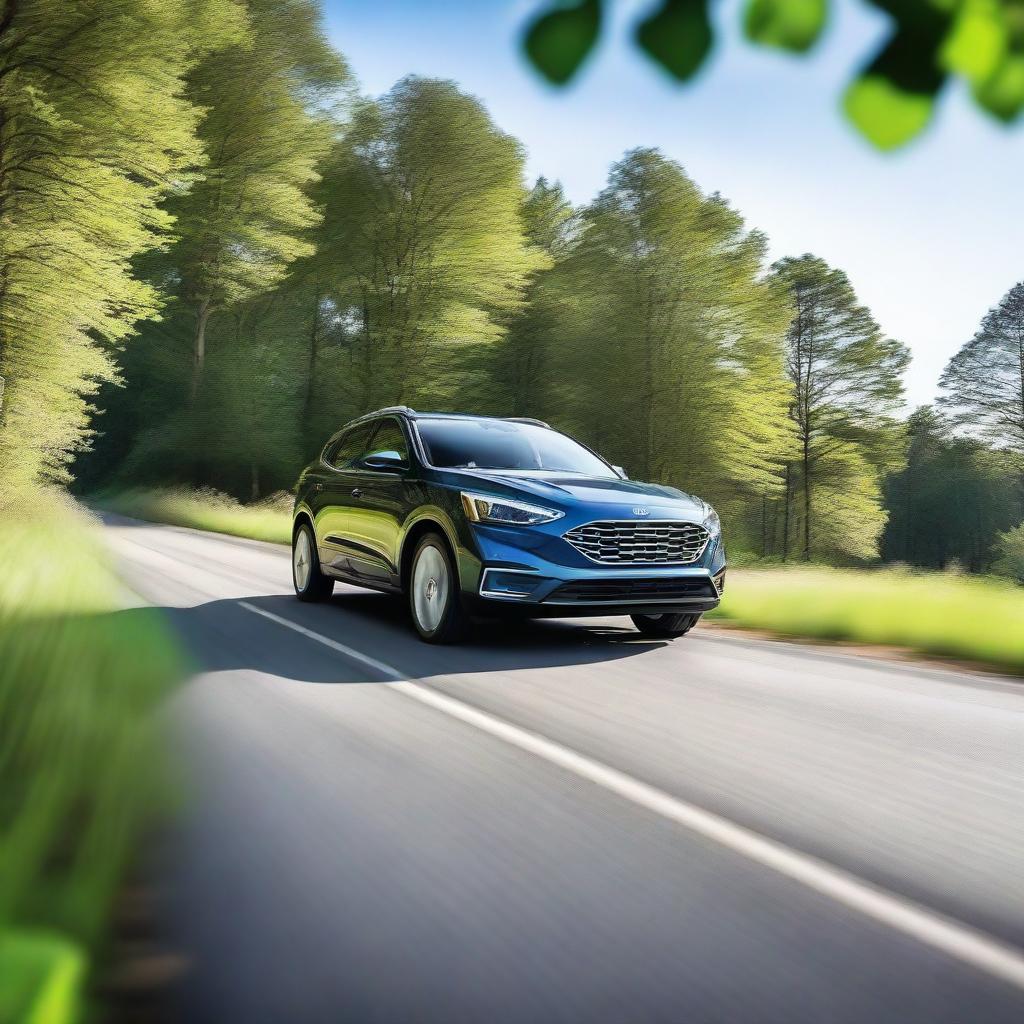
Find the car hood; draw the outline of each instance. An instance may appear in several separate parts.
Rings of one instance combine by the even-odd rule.
[[[476,470],[465,474],[467,486],[470,479],[484,483],[490,481],[537,497],[557,501],[573,499],[582,503],[618,505],[633,502],[652,509],[671,509],[674,513],[690,515],[702,519],[707,508],[700,499],[672,487],[629,480],[549,473],[489,472]]]

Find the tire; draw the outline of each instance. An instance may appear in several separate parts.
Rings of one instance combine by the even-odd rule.
[[[294,534],[292,548],[292,565],[293,583],[296,595],[301,602],[324,602],[332,595],[335,581],[322,573],[314,534],[311,527],[304,523]]]
[[[412,622],[421,639],[429,643],[446,644],[458,642],[468,633],[469,619],[462,605],[457,573],[446,541],[439,534],[429,533],[422,538],[415,549],[407,587],[407,595]]]
[[[647,637],[662,639],[674,639],[682,637],[690,631],[700,618],[700,614],[670,613],[656,615],[647,615],[637,614],[631,615],[632,621],[641,634]]]

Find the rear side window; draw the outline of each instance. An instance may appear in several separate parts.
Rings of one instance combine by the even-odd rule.
[[[325,460],[328,464],[337,469],[344,469],[354,464],[367,452],[373,433],[377,426],[376,421],[367,424],[356,426],[344,434],[330,447],[325,456]]]
[[[405,436],[400,424],[394,419],[381,420],[379,428],[372,438],[368,455],[372,455],[390,452],[397,453],[403,461],[408,462],[408,451]]]

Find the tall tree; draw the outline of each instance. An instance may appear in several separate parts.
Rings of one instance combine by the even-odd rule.
[[[308,192],[317,176],[317,164],[327,151],[334,125],[326,109],[348,79],[344,62],[325,40],[317,0],[244,0],[250,28],[246,38],[203,61],[189,79],[189,95],[207,110],[198,128],[207,161],[202,180],[173,207],[181,240],[172,254],[167,281],[177,283],[179,295],[191,310],[194,320],[189,400],[194,403],[202,381],[205,362],[207,325],[212,314],[275,287],[295,259],[314,251],[307,233],[320,219]]]
[[[524,307],[510,321],[508,333],[500,345],[493,370],[495,393],[491,401],[496,410],[511,415],[528,416],[554,404],[551,391],[558,389],[549,372],[549,348],[562,303],[566,297],[560,293],[558,267],[572,252],[580,236],[580,216],[567,199],[560,184],[540,177],[525,198],[522,210],[524,227],[528,240],[548,257],[549,265],[535,273],[531,279]]]
[[[972,434],[986,439],[1009,454],[1021,485],[1024,489],[1024,281],[1013,286],[984,318],[977,332],[949,362],[940,380],[943,393],[939,405],[955,423]]]
[[[131,260],[161,242],[174,222],[159,201],[189,181],[189,171],[202,161],[194,130],[200,111],[185,91],[185,77],[199,56],[239,38],[244,28],[233,0],[82,0],[6,0],[0,11],[0,375],[6,382],[0,406],[0,469],[5,485],[42,476],[61,479],[67,461],[89,436],[89,398],[100,381],[116,375],[110,353],[128,337],[139,318],[152,315],[159,305],[156,289],[132,276]]]
[[[787,337],[787,371],[791,388],[790,414],[796,430],[798,455],[788,468],[784,503],[782,555],[788,557],[791,537],[799,536],[798,551],[804,561],[817,554],[844,554],[870,558],[885,518],[878,499],[881,476],[899,463],[899,431],[895,418],[902,400],[902,374],[909,362],[909,352],[899,342],[885,337],[867,308],[860,304],[846,275],[812,254],[781,260],[774,268],[775,276],[791,295],[793,315]]]
[[[718,196],[704,196],[680,167],[654,150],[635,150],[612,168],[608,185],[584,214],[578,243],[558,273],[559,315],[553,329],[552,372],[561,382],[554,416],[639,477],[701,491],[720,503],[745,502],[752,493],[779,487],[779,469],[789,433],[781,352],[788,310],[781,290],[763,280],[765,241],[759,233],[746,231],[739,215]]]
[[[351,409],[362,410],[386,403],[425,400],[443,406],[455,401],[461,382],[452,362],[465,346],[493,342],[504,334],[506,317],[522,306],[530,274],[546,263],[542,251],[528,243],[521,220],[523,155],[520,143],[497,129],[478,101],[461,93],[452,83],[414,78],[405,79],[380,101],[362,103],[324,172],[325,216],[322,256],[334,270],[331,288],[340,315],[354,330],[349,362]]]

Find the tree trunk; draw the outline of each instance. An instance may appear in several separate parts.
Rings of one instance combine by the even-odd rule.
[[[195,405],[201,383],[205,364],[205,335],[207,323],[211,312],[211,300],[207,298],[201,302],[197,312],[195,333],[193,341],[193,362],[189,394],[189,406]]]
[[[766,557],[769,553],[768,524],[768,501],[767,494],[763,492],[761,506],[761,531],[762,557]]]
[[[782,558],[783,562],[788,561],[789,553],[790,517],[792,498],[791,464],[787,461],[785,476],[785,485],[783,519]]]
[[[804,515],[803,532],[803,551],[802,555],[803,561],[807,562],[811,561],[811,497],[810,460],[807,442],[805,438],[803,464]]]
[[[250,459],[250,480],[251,484],[250,495],[250,500],[256,502],[260,497],[260,489],[259,468],[255,459]]]
[[[310,441],[313,400],[318,362],[320,337],[319,338],[321,296],[318,286],[314,292],[313,320],[310,335],[310,343],[307,364],[307,374],[300,421],[302,426],[303,438],[304,445]]]

